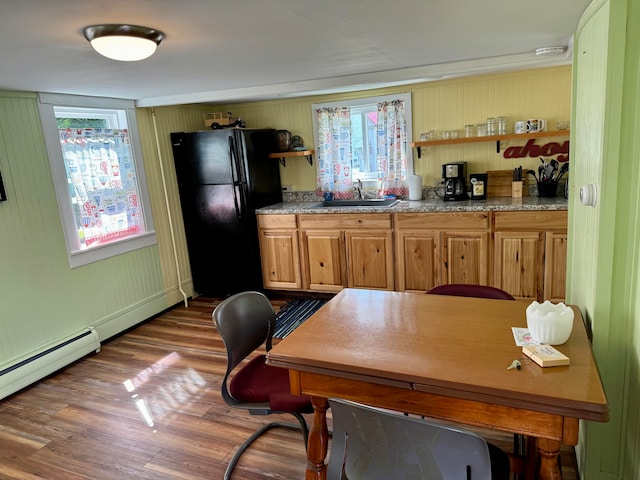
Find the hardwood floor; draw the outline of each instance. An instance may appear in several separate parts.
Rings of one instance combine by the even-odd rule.
[[[226,354],[223,345],[212,324],[211,313],[217,300],[197,297],[186,310],[182,305],[106,343],[98,354],[87,357],[26,389],[0,401],[0,479],[65,479],[222,479],[228,461],[238,446],[260,425],[275,418],[250,416],[243,411],[229,408],[220,397],[219,387],[226,368]],[[232,476],[233,480],[284,479],[303,479],[306,462],[304,447],[300,432],[274,429],[265,434],[243,455]],[[577,480],[573,450],[565,447],[562,452],[564,480]],[[490,432],[493,442],[509,449],[511,436]],[[286,297],[277,297],[272,301],[277,311],[284,303]],[[283,420],[290,421],[293,417],[281,416]]]

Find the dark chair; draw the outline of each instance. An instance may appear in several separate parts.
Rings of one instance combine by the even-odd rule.
[[[432,294],[456,296],[505,300],[516,300],[513,296],[507,292],[498,288],[483,285],[467,284],[446,284],[433,287],[425,293]],[[524,467],[521,460],[527,455],[527,441],[526,436],[518,434],[514,434],[514,453],[517,457],[512,459],[513,466],[513,470],[522,471]]]
[[[509,300],[515,300],[515,298],[507,292],[498,288],[483,285],[465,284],[446,284],[433,287],[425,293],[432,294],[469,297],[482,298]]]
[[[243,453],[258,437],[271,428],[279,427],[297,429],[302,431],[306,449],[307,444],[308,428],[302,413],[312,413],[313,410],[309,396],[291,395],[288,370],[265,364],[266,355],[262,354],[256,355],[236,370],[237,366],[264,344],[267,352],[272,348],[272,337],[275,329],[276,317],[270,301],[262,293],[250,291],[236,294],[226,299],[215,308],[212,314],[213,321],[226,347],[228,365],[221,389],[222,398],[231,407],[243,409],[254,415],[264,415],[286,413],[293,415],[300,425],[281,422],[272,422],[263,426],[251,435],[239,448],[229,463],[223,479],[228,480],[238,460]]]
[[[494,480],[509,478],[509,460],[507,455],[496,447],[490,447],[484,439],[471,432],[347,401],[338,399],[329,399],[333,423],[333,437],[327,473],[327,480],[360,479],[373,480],[437,478],[441,479]]]

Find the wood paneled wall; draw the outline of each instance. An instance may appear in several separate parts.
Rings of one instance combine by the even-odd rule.
[[[465,124],[474,124],[486,121],[487,117],[507,116],[512,131],[514,121],[530,118],[542,118],[548,121],[548,129],[555,129],[556,120],[569,120],[571,108],[571,66],[556,67],[444,80],[406,86],[342,94],[337,94],[270,101],[229,104],[214,107],[216,111],[229,111],[245,120],[250,127],[270,127],[290,130],[292,134],[302,136],[306,146],[313,148],[313,138],[311,104],[397,93],[412,92],[413,131],[414,140],[419,140],[420,134],[430,130],[446,130],[459,129],[461,134]],[[521,165],[525,168],[536,168],[539,163],[538,158],[516,159],[504,159],[502,154],[496,153],[496,144],[490,142],[459,146],[441,146],[428,148],[420,160],[414,155],[416,173],[423,175],[423,184],[430,185],[440,182],[442,163],[468,161],[469,173],[484,172],[488,170],[511,169]],[[287,168],[281,167],[282,184],[294,184],[294,190],[315,190],[315,166],[311,166],[303,159],[287,161]],[[538,139],[538,145],[550,141],[564,141],[560,139]],[[511,142],[511,146],[525,143]]]

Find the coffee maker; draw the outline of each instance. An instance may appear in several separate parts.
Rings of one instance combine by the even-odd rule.
[[[464,200],[468,198],[466,191],[466,162],[460,162],[458,163],[442,164],[442,176],[444,183],[444,195],[443,199],[446,201],[459,200]]]

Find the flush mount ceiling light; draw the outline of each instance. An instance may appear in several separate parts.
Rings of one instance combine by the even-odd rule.
[[[558,55],[564,53],[565,49],[565,47],[560,46],[557,46],[553,47],[547,47],[539,48],[535,50],[536,55]]]
[[[121,61],[138,61],[149,57],[155,52],[157,47],[165,36],[163,32],[147,27],[132,25],[108,24],[104,25],[95,25],[84,28],[83,33],[85,37],[90,43],[93,48],[100,54],[108,58]]]

